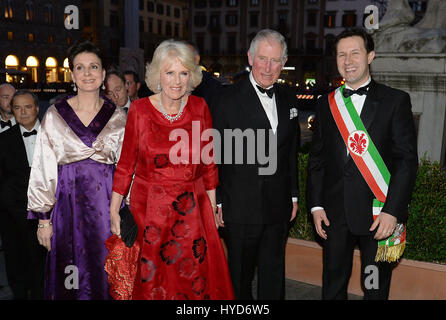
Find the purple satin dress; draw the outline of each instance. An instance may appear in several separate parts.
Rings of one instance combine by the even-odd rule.
[[[107,275],[104,269],[104,263],[107,253],[104,243],[107,238],[111,236],[110,227],[109,209],[112,190],[112,184],[115,165],[101,163],[88,159],[58,166],[58,182],[55,196],[57,200],[51,214],[54,234],[51,240],[51,250],[48,254],[45,273],[45,299],[54,300],[99,300],[110,299]],[[84,144],[90,147],[113,114],[116,107],[108,101],[104,100],[104,105],[88,127],[84,126],[71,107],[63,100],[55,106],[60,115]]]

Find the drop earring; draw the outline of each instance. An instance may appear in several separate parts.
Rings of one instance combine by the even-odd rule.
[[[77,92],[77,87],[75,82],[73,82],[73,91],[76,92]]]
[[[103,90],[107,89],[106,88],[104,83],[103,81],[101,88]]]
[[[159,83],[157,89],[159,90],[157,91],[162,91],[161,85]]]

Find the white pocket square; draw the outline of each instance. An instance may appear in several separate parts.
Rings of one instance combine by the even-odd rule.
[[[298,110],[295,108],[291,108],[290,111],[290,120],[298,116]]]

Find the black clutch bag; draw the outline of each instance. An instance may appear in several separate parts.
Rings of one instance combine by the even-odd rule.
[[[127,247],[132,247],[137,237],[138,228],[135,222],[132,214],[128,206],[126,205],[119,211],[120,219],[121,217],[120,226],[121,238]]]

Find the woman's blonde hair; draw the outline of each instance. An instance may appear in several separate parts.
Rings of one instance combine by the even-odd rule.
[[[195,87],[199,85],[202,80],[202,74],[201,67],[195,63],[195,59],[193,51],[183,42],[171,39],[163,41],[155,50],[151,62],[147,64],[146,69],[145,81],[149,89],[155,93],[160,93],[160,73],[162,65],[166,62],[167,58],[172,61],[177,57],[184,67],[190,71],[191,77],[187,88],[187,92],[191,92]]]

